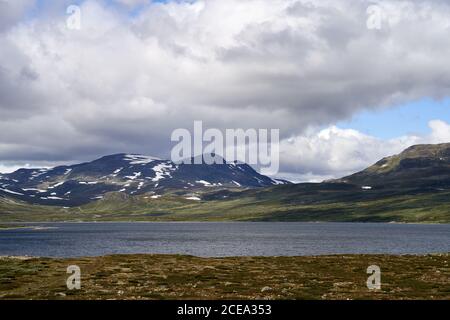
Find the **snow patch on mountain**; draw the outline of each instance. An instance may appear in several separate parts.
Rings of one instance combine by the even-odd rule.
[[[123,170],[123,167],[120,168],[115,170],[115,171],[112,173],[116,175]]]
[[[140,155],[128,154],[124,156],[124,160],[129,161],[130,164],[135,165],[144,165],[160,159],[153,157]]]
[[[66,182],[64,181],[65,182],[60,182],[52,186],[48,187],[48,189],[53,189],[64,184]]]
[[[191,196],[191,197],[184,198],[187,200],[201,201],[201,198],[195,196]]]
[[[200,180],[196,181],[196,183],[201,184],[203,184],[205,186],[211,186],[213,185],[209,182],[204,180]]]
[[[289,182],[284,180],[275,179],[271,179],[274,184],[279,185],[289,184]]]
[[[17,192],[7,189],[1,188],[0,187],[0,191],[1,191],[12,194],[16,195],[20,195],[22,196],[25,194]]]
[[[174,169],[172,165],[173,164],[161,163],[152,168],[155,173],[155,177],[153,178],[152,179],[153,182],[157,182],[167,177],[171,177],[171,171],[175,170]]]
[[[140,172],[135,172],[134,171],[133,176],[125,176],[125,178],[132,180],[134,180],[141,176],[143,174]]]
[[[22,190],[27,192],[31,191],[35,191],[40,193],[44,193],[48,191],[46,190],[34,188],[23,188]]]
[[[39,170],[34,170],[32,174],[31,175],[30,180],[32,180],[38,177],[43,175],[49,171],[49,169],[37,169]]]
[[[56,196],[50,196],[48,197],[47,198],[47,199],[54,200],[67,200]]]

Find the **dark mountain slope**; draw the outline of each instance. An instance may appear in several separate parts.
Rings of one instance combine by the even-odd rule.
[[[106,193],[113,192],[121,192],[130,195],[139,195],[148,193],[156,196],[164,194],[173,190],[184,190],[186,194],[205,189],[237,188],[239,189],[265,187],[283,183],[261,175],[248,165],[239,163],[210,165],[204,164],[176,164],[168,160],[163,160],[141,155],[117,154],[103,157],[95,161],[67,166],[62,166],[49,169],[21,169],[9,174],[0,175],[0,196],[6,196],[31,203],[48,205],[71,206],[81,205],[103,198]]]

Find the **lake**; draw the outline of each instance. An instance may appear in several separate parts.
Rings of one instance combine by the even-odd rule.
[[[244,256],[292,256],[338,254],[420,254],[450,252],[450,224],[434,225],[367,223],[309,223],[287,222],[226,222],[220,223],[195,222],[191,223],[39,223],[27,224],[25,229],[0,230],[0,255],[21,255],[56,257],[96,256],[110,254],[152,253],[169,254],[184,254],[205,257]]]

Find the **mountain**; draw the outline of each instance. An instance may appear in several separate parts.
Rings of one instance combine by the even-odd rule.
[[[397,155],[383,159],[367,169],[344,178],[320,183],[278,184],[282,183],[257,174],[252,168],[244,164],[202,165],[175,165],[169,161],[134,155],[112,155],[89,163],[43,170],[19,170],[14,173],[0,177],[0,222],[47,221],[309,221],[373,222],[450,223],[450,169],[449,144],[414,146]],[[39,198],[38,205],[29,203],[32,198]],[[48,197],[61,197],[65,200],[52,199]]]
[[[228,188],[237,189],[266,187],[278,184],[289,183],[285,181],[278,181],[259,174],[251,167],[245,163],[217,164],[210,165],[204,164],[176,164],[169,160],[162,160],[154,157],[132,154],[116,154],[103,157],[91,162],[45,169],[20,169],[12,173],[0,175],[0,196],[9,197],[31,203],[36,204],[66,206],[67,207],[80,205],[101,199],[109,192],[118,192],[130,195],[139,195],[146,194],[156,198],[168,192],[177,190],[193,200],[197,200],[196,191]]]
[[[417,189],[427,190],[440,189],[446,189],[450,188],[450,142],[445,144],[429,145],[415,145],[405,150],[400,154],[384,158],[372,166],[362,171],[335,181],[358,185],[363,188],[369,189],[378,188]]]

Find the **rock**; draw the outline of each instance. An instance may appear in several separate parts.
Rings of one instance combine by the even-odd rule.
[[[267,286],[266,286],[262,288],[261,291],[262,292],[269,292],[273,290],[271,287]]]
[[[57,296],[66,297],[66,294],[61,292],[59,292],[55,294]]]

